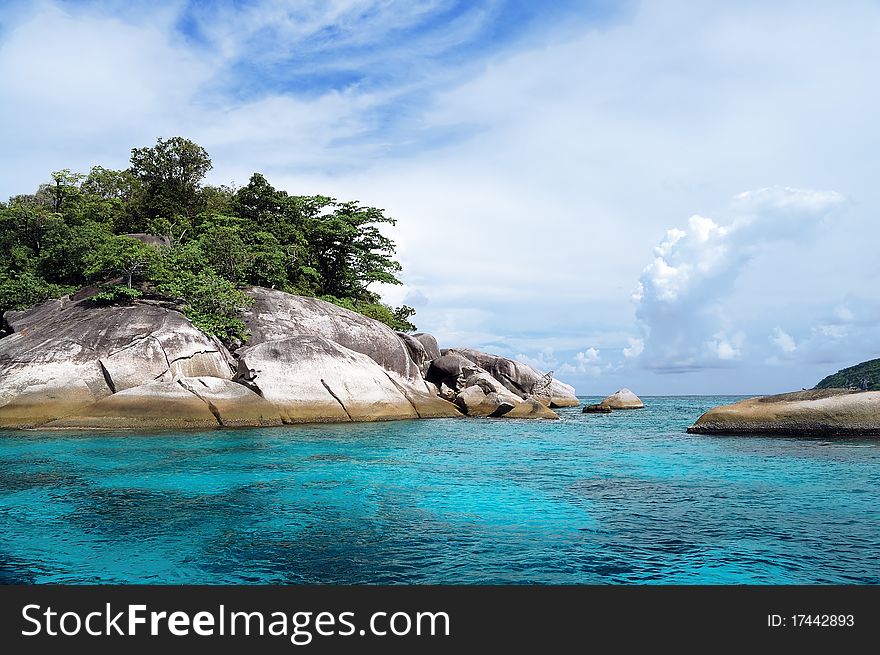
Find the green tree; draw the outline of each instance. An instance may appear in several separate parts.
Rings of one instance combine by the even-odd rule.
[[[199,186],[203,178],[212,166],[210,158],[204,148],[185,138],[175,137],[166,140],[159,138],[153,147],[136,148],[131,151],[130,172],[143,184],[143,192],[139,202],[139,213],[143,226],[150,219],[158,217],[172,218],[179,214],[193,218],[204,209],[204,199]]]
[[[80,195],[80,184],[86,176],[78,173],[73,173],[68,169],[51,173],[54,184],[48,188],[52,198],[52,211],[60,214],[64,208],[65,203]]]
[[[47,232],[44,241],[44,245],[37,260],[37,267],[43,277],[48,280],[79,285],[86,283],[87,279],[86,271],[89,269],[93,255],[102,249],[105,243],[114,237],[105,225],[91,221],[87,221],[81,225],[73,226],[60,222]]]
[[[137,205],[144,194],[142,183],[129,171],[117,171],[95,165],[80,186],[81,195],[78,210],[81,215],[80,222],[92,221],[104,224],[116,233],[136,232],[140,230],[139,219],[136,215]]]
[[[251,254],[244,241],[241,229],[235,224],[239,221],[235,217],[217,216],[205,229],[199,239],[200,248],[208,264],[221,276],[237,284],[243,283],[251,260]]]
[[[397,223],[394,219],[385,216],[382,210],[371,207],[363,207],[355,202],[337,203],[333,200],[316,197],[305,223],[306,238],[312,249],[313,266],[321,275],[320,295],[329,295],[340,298],[370,299],[371,295],[367,288],[371,283],[401,284],[396,275],[401,269],[400,264],[392,258],[395,248],[393,241],[382,234],[378,225]]]
[[[45,279],[28,272],[26,272],[11,278],[0,277],[0,317],[7,310],[22,310],[38,304],[50,299],[59,297],[72,292],[74,288],[48,283]]]
[[[159,263],[160,255],[158,249],[131,237],[125,236],[114,236],[103,243],[89,258],[86,275],[120,274],[127,278],[127,288],[132,288],[133,278],[148,276]]]

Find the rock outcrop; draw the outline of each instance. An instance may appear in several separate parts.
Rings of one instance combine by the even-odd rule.
[[[420,373],[424,377],[427,372],[431,358],[426,351],[422,343],[411,335],[397,331],[396,334],[406,347],[410,357],[419,369]]]
[[[433,335],[426,333],[415,333],[411,336],[419,341],[425,350],[428,360],[433,360],[439,358],[441,355],[440,349],[436,339]]]
[[[123,390],[77,410],[66,416],[47,423],[43,427],[56,428],[153,429],[185,429],[218,427],[219,423],[207,403],[176,382],[158,381]]]
[[[0,428],[48,428],[169,429],[279,425],[283,423],[355,421],[472,416],[501,416],[513,418],[559,418],[547,405],[577,404],[572,387],[554,381],[544,396],[531,395],[543,374],[521,363],[471,350],[441,351],[432,335],[395,333],[384,324],[323,301],[260,288],[246,290],[256,303],[242,315],[252,333],[248,342],[231,354],[218,340],[196,329],[171,301],[143,299],[125,306],[97,306],[91,298],[97,290],[89,287],[76,294],[20,312],[7,312],[5,319],[13,333],[0,340]]]
[[[429,390],[422,373],[428,366],[427,354],[419,340],[395,332],[382,323],[320,299],[297,296],[274,290],[251,286],[246,292],[256,303],[242,314],[251,334],[249,341],[236,354],[240,356],[254,346],[299,337],[317,337],[341,346],[344,352],[352,351],[367,356],[386,374],[387,382],[405,397],[418,418],[460,417],[461,413],[452,403],[438,397]],[[360,410],[355,407],[352,416],[360,416]],[[394,415],[398,415],[398,410],[389,410]],[[357,418],[353,420],[371,420]]]
[[[463,348],[459,349],[447,349],[440,351],[444,356],[457,355],[467,360],[472,364],[489,373],[509,390],[523,398],[534,396],[534,387],[541,385],[544,376],[527,364],[499,356],[485,353],[476,350]],[[574,387],[553,379],[547,391],[550,407],[561,407],[578,406],[580,401],[576,398]]]
[[[197,329],[179,312],[152,305],[93,307],[86,301],[73,301],[63,297],[23,312],[7,312],[6,321],[16,332],[0,340],[0,427],[35,427],[71,415],[114,394],[155,382],[170,383],[179,377],[210,376],[230,379],[233,373],[227,362],[230,356],[220,344]]]
[[[279,409],[284,423],[365,421],[418,418],[419,414],[413,405],[378,364],[371,358],[322,337],[303,335],[269,341],[245,348],[239,352],[239,367],[235,379],[248,386]]]
[[[534,398],[522,398],[509,390],[486,371],[479,370],[470,375],[464,382],[461,389],[454,398],[454,402],[469,416],[520,418],[558,418],[557,414]]]
[[[394,373],[411,384],[424,386],[419,366],[414,362],[403,340],[391,329],[382,323],[346,309],[318,299],[294,295],[275,290],[258,287],[249,287],[245,292],[256,302],[242,313],[242,317],[251,334],[246,346],[258,345],[265,342],[286,339],[297,335],[318,336],[369,357],[384,369]]]
[[[699,434],[759,434],[789,436],[880,436],[880,391],[861,392],[845,389],[822,389],[746,399],[730,405],[720,406],[707,411],[686,431]]]
[[[599,404],[612,410],[616,410],[637,409],[644,408],[644,404],[640,398],[627,388],[623,388],[608,396],[602,400]]]

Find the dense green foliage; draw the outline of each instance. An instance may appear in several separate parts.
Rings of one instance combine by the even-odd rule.
[[[816,385],[815,389],[838,388],[851,388],[880,391],[880,359],[873,359],[841,370],[825,378]]]
[[[243,188],[204,185],[202,180],[212,166],[207,151],[185,138],[158,139],[156,146],[132,149],[129,169],[118,171],[95,166],[88,174],[59,170],[33,194],[15,196],[0,205],[0,311],[24,308],[90,284],[101,287],[93,303],[129,303],[144,295],[174,299],[197,326],[228,341],[247,338],[246,329],[236,314],[250,302],[240,288],[249,285],[267,286],[302,295],[318,296],[381,321],[398,330],[412,331],[412,308],[386,306],[369,286],[376,282],[399,284],[394,243],[380,232],[383,225],[395,223],[379,209],[323,196],[295,196],[274,188],[262,174],[255,173]]]

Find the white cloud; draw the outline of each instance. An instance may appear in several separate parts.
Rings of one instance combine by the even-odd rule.
[[[642,360],[646,365],[662,371],[681,371],[721,365],[742,357],[745,338],[741,331],[731,338],[726,333],[732,322],[723,305],[735,284],[752,259],[763,252],[778,248],[780,243],[805,241],[812,238],[814,225],[844,200],[840,193],[788,188],[766,188],[737,195],[733,205],[734,217],[728,224],[719,224],[710,218],[694,214],[689,220],[687,230],[673,229],[655,250],[655,259],[644,270],[640,278],[636,313],[644,333],[644,353]]]
[[[783,354],[791,354],[797,350],[797,345],[793,337],[777,326],[774,329],[771,340],[779,349]]]
[[[644,340],[639,338],[629,338],[628,341],[629,345],[622,350],[622,353],[625,358],[630,359],[638,357],[644,351]]]
[[[578,361],[585,364],[589,363],[593,363],[599,360],[600,356],[598,349],[594,347],[589,347],[586,351],[577,353],[576,358],[577,356]]]

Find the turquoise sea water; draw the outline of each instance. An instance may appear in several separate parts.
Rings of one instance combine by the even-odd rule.
[[[586,416],[577,408],[561,410],[561,422],[455,419],[164,434],[0,432],[0,581],[8,583],[855,583],[880,583],[880,441],[689,436],[684,430],[708,407],[733,400],[720,397],[646,398],[646,410]]]

